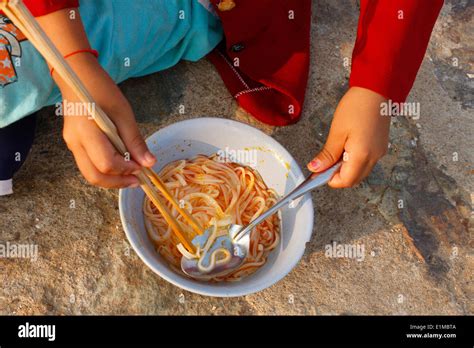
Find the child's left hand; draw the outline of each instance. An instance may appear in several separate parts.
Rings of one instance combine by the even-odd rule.
[[[335,174],[328,184],[334,188],[343,188],[352,187],[358,184],[369,175],[373,167],[379,159],[385,155],[388,149],[388,144],[390,121],[390,117],[380,115],[381,103],[388,102],[384,97],[368,89],[357,87],[351,87],[341,100],[335,112],[327,141],[320,153],[308,164],[308,169],[314,172],[320,172],[330,167],[343,157],[343,163],[339,172]]]

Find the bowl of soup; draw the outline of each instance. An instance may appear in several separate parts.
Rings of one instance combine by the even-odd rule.
[[[126,188],[119,191],[119,207],[122,224],[126,235],[132,247],[144,264],[165,280],[182,289],[205,296],[228,297],[248,295],[270,287],[285,277],[298,263],[305,251],[306,243],[310,240],[313,228],[313,204],[309,193],[279,211],[278,223],[278,241],[265,256],[265,262],[250,274],[233,281],[205,281],[192,279],[174,266],[158,251],[156,239],[150,236],[144,212],[145,193],[139,188]],[[288,193],[305,179],[300,167],[288,151],[272,137],[249,125],[228,119],[202,117],[175,123],[165,127],[152,134],[146,141],[150,151],[154,153],[158,160],[153,169],[159,173],[172,163],[180,163],[204,156],[219,156],[221,161],[228,161],[249,169],[263,181],[266,187],[280,197]]]

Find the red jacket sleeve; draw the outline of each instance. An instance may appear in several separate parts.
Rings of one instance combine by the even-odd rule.
[[[376,92],[396,102],[404,102],[412,87],[426,50],[434,24],[443,4],[443,0],[360,0],[360,14],[356,41],[352,57],[352,67],[349,85],[367,88]]]
[[[30,11],[35,17],[41,16],[66,8],[74,8],[79,6],[79,0],[23,0],[23,1]]]

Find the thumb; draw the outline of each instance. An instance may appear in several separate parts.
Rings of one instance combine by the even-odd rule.
[[[151,167],[156,163],[156,159],[154,155],[150,152],[142,136],[134,119],[130,122],[122,122],[118,128],[120,134],[133,160],[142,166],[147,167]]]
[[[331,133],[328,138],[326,143],[323,148],[314,159],[307,164],[307,168],[311,171],[316,173],[321,172],[327,169],[337,162],[340,158],[344,150],[344,146],[345,142],[339,137],[331,136]]]

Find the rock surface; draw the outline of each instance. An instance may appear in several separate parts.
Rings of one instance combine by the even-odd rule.
[[[272,287],[257,294],[231,299],[210,298],[186,292],[161,279],[145,266],[131,248],[122,229],[118,212],[117,191],[98,189],[85,184],[61,138],[61,120],[53,116],[51,108],[43,111],[32,153],[15,180],[14,195],[0,198],[0,242],[32,243],[38,246],[39,255],[36,261],[11,258],[0,259],[0,314],[473,314],[473,242],[469,239],[473,184],[472,179],[473,147],[473,58],[474,44],[472,35],[474,6],[472,1],[447,0],[436,26],[427,54],[409,99],[422,105],[419,120],[395,119],[391,133],[391,149],[367,180],[357,188],[343,190],[319,189],[314,194],[316,222],[313,236],[300,263],[287,277]],[[224,117],[247,122],[265,131],[283,144],[303,166],[321,147],[327,134],[332,112],[347,87],[349,68],[344,66],[344,58],[350,58],[358,16],[356,1],[335,2],[314,0],[312,38],[312,68],[303,117],[298,124],[283,129],[262,125],[238,108],[210,63],[205,60],[195,63],[183,62],[168,71],[125,82],[122,87],[134,107],[143,133],[148,135],[160,128],[182,119],[204,116]],[[325,246],[333,242],[364,245],[365,257],[362,261],[325,257]],[[186,115],[179,115],[178,107],[184,104]]]

